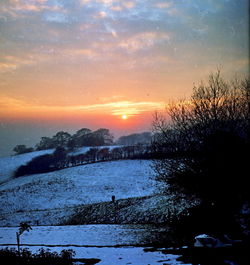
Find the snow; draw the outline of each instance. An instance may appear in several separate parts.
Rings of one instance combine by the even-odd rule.
[[[63,249],[73,249],[76,253],[75,258],[94,258],[101,259],[100,265],[109,265],[113,264],[118,265],[132,264],[136,265],[155,264],[163,264],[163,262],[167,262],[167,264],[183,264],[182,262],[175,260],[180,256],[168,254],[163,254],[160,250],[156,251],[147,251],[147,248],[126,246],[120,247],[116,246],[124,244],[124,245],[140,243],[142,238],[146,236],[150,236],[150,232],[156,232],[159,227],[150,225],[85,225],[83,226],[46,226],[34,227],[31,231],[23,233],[21,237],[21,244],[32,244],[37,246],[28,246],[31,251],[35,252],[45,244],[55,246],[49,246],[50,250],[59,252]],[[19,227],[5,228],[0,228],[0,243],[3,248],[5,244],[16,244],[16,239],[15,234]],[[63,245],[70,245],[68,246],[61,246]],[[27,246],[21,246],[26,248]],[[159,232],[164,232],[160,230]]]
[[[91,148],[95,148],[99,149],[108,148],[109,150],[113,150],[114,148],[123,147],[125,146],[117,145],[113,145],[111,146],[99,146],[83,147],[77,148],[69,154],[72,155],[74,155],[83,154],[90,150]]]
[[[1,168],[0,175],[0,184],[7,181],[12,178],[13,175],[16,169],[22,165],[24,165],[27,163],[35,157],[40,156],[45,154],[49,154],[53,153],[54,149],[49,149],[51,150],[45,150],[27,153],[19,155],[4,157],[0,158],[0,170]]]
[[[201,234],[197,236],[196,235],[195,239],[206,238],[204,239],[208,238],[212,238],[208,235],[206,234]]]
[[[75,214],[77,208],[83,205],[111,201],[111,196],[115,195],[117,200],[137,197],[150,196],[137,201],[135,205],[130,205],[126,208],[121,209],[119,214],[125,216],[127,220],[135,218],[139,220],[145,216],[150,218],[154,217],[159,220],[166,215],[166,204],[174,208],[176,204],[171,198],[158,193],[160,189],[159,184],[155,179],[155,174],[151,166],[152,160],[123,160],[84,165],[47,173],[13,178],[13,172],[21,165],[25,164],[36,156],[53,152],[53,150],[46,150],[5,158],[0,158],[1,173],[0,178],[0,201],[1,205],[0,212],[0,226],[17,226],[21,222],[30,222],[33,229],[29,232],[24,232],[21,236],[21,244],[30,244],[29,249],[34,252],[49,245],[50,250],[59,252],[63,249],[73,249],[76,253],[76,258],[96,258],[102,260],[97,264],[104,265],[123,265],[127,264],[142,265],[148,264],[152,265],[161,264],[184,264],[177,260],[178,256],[174,255],[164,254],[160,251],[145,251],[145,248],[136,246],[157,242],[161,236],[168,237],[166,228],[155,225],[104,225],[60,226],[33,226],[38,222],[43,225],[57,224]],[[0,244],[3,248],[9,244],[16,244],[16,233],[19,227],[0,227]],[[184,211],[188,204],[184,201],[178,204],[179,211]],[[90,148],[83,148],[74,151],[74,154],[85,152]]]
[[[93,258],[102,260],[96,264],[101,265],[148,265],[146,264],[153,265],[161,265],[165,264],[172,265],[179,265],[183,264],[192,265],[176,260],[181,256],[179,255],[168,254],[164,254],[160,251],[149,252],[145,251],[145,248],[141,247],[90,247],[92,248],[86,247],[50,247],[49,250],[53,251],[60,253],[64,249],[70,249],[74,250],[76,254],[75,258],[93,259]],[[38,251],[42,247],[28,247],[33,253]],[[74,263],[77,264],[84,264],[82,263]]]
[[[3,207],[0,210],[1,217],[0,220],[0,225],[18,225],[20,221],[20,217],[24,221],[24,214],[27,220],[38,220],[43,224],[55,224],[59,222],[55,217],[59,219],[72,214],[75,206],[85,204],[90,204],[107,201],[111,201],[111,196],[115,195],[117,199],[145,196],[158,192],[157,183],[154,178],[155,178],[154,172],[151,167],[151,161],[147,160],[122,160],[92,164],[65,169],[48,173],[20,177],[15,179],[11,179],[0,186],[0,202]]]
[[[21,222],[30,222],[33,229],[29,232],[24,232],[21,236],[21,244],[29,244],[28,248],[34,253],[42,247],[49,248],[53,251],[59,252],[63,249],[73,249],[76,253],[76,258],[96,258],[102,260],[97,264],[104,265],[121,265],[130,264],[139,265],[174,264],[178,265],[184,263],[177,261],[178,255],[163,254],[160,250],[148,251],[141,246],[151,243],[159,242],[159,238],[168,239],[169,235],[166,227],[148,224],[140,225],[88,225],[66,226],[33,226],[37,223],[44,225],[54,225],[66,220],[84,205],[106,202],[110,202],[112,194],[116,196],[116,200],[139,197],[145,197],[141,199],[135,199],[135,203],[129,204],[118,212],[128,220],[151,218],[151,222],[155,218],[159,221],[163,221],[166,216],[166,204],[170,209],[176,207],[176,202],[169,197],[159,193],[160,185],[155,179],[155,173],[151,166],[152,160],[124,160],[105,162],[79,166],[42,174],[38,174],[16,178],[12,177],[14,172],[20,165],[24,165],[34,157],[48,153],[52,153],[55,150],[46,150],[10,157],[0,158],[0,166],[1,170],[0,177],[0,225],[5,227],[0,227],[0,246],[3,248],[11,243],[15,248],[17,227],[6,227],[7,226],[17,226]],[[183,211],[187,206],[186,201],[178,202],[178,210]],[[87,152],[89,147],[74,150],[73,155]],[[115,148],[115,146],[107,148]]]
[[[25,165],[35,157],[40,156],[46,154],[50,154],[54,152],[54,149],[47,149],[49,150],[44,150],[31,152],[23,154],[5,157],[1,157],[0,160],[0,184],[7,181],[12,178],[13,175],[16,169],[22,165]],[[89,149],[94,147],[80,147],[82,148],[77,148],[69,154],[72,155],[76,155],[86,153]],[[111,150],[115,148],[121,146],[99,146],[95,148],[101,149],[104,148],[108,148]]]
[[[132,225],[87,225],[65,226],[32,226],[32,230],[24,232],[21,236],[21,244],[44,245],[53,245],[60,246],[71,245],[100,247],[109,246],[118,246],[139,245],[153,243],[159,240],[161,233],[165,233],[168,231],[166,227],[155,225],[146,224],[144,225]],[[0,226],[0,244],[16,244],[16,231],[18,231],[18,227],[9,227],[1,228]]]

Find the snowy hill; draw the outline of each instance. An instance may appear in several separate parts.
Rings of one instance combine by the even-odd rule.
[[[37,174],[15,178],[12,177],[14,172],[20,165],[24,165],[33,158],[39,155],[53,152],[55,150],[44,150],[0,159],[0,167],[1,171],[0,180],[0,202],[1,206],[0,213],[0,226],[12,226],[19,225],[20,222],[30,222],[33,226],[34,224],[45,225],[53,225],[65,223],[72,224],[97,223],[130,223],[165,222],[170,212],[175,212],[178,207],[178,212],[185,211],[186,207],[191,206],[184,201],[176,203],[171,196],[161,194],[162,183],[155,181],[155,173],[151,166],[153,161],[147,160],[123,160],[98,163],[73,167],[42,174]],[[119,212],[114,218],[114,205],[111,201],[111,196],[115,196]],[[76,154],[87,152],[89,147],[79,149],[74,152]]]
[[[29,162],[34,158],[45,154],[51,154],[53,153],[55,149],[50,149],[48,150],[44,150],[31,152],[23,154],[13,156],[3,157],[0,158],[0,184],[5,182],[9,180],[13,177],[13,175],[17,168],[23,165],[25,165]],[[77,148],[73,151],[68,154],[70,155],[77,155],[86,153],[91,147],[80,147],[82,148]],[[95,148],[101,149],[105,147],[106,148],[112,149],[121,146],[99,146]]]
[[[40,156],[46,154],[50,154],[55,150],[51,149],[49,150],[45,150],[32,152],[19,155],[12,156],[6,157],[1,157],[0,160],[0,184],[7,181],[12,178],[13,174],[17,168],[21,166],[22,165],[24,165],[30,161],[35,157]]]
[[[0,225],[17,225],[21,221],[32,221],[34,224],[37,220],[41,224],[57,224],[60,220],[66,216],[70,216],[75,210],[76,206],[96,203],[100,202],[111,201],[111,196],[115,195],[117,199],[146,196],[151,195],[158,192],[157,183],[154,179],[154,173],[150,165],[152,161],[144,160],[125,160],[118,161],[99,163],[65,169],[44,174],[38,174],[11,179],[0,186],[0,191],[1,215]]]

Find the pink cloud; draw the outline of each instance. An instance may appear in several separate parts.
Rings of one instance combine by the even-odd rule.
[[[121,42],[120,41],[119,47],[123,48],[131,52],[134,52],[138,50],[142,49],[146,47],[147,48],[154,46],[158,41],[167,40],[169,39],[169,37],[166,33],[148,32],[144,32],[146,33],[141,33],[128,39]]]

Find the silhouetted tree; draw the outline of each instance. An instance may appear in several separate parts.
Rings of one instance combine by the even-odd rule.
[[[163,116],[156,114],[154,121],[154,127],[156,134],[154,145],[162,155],[159,159],[155,161],[154,168],[158,175],[158,179],[168,184],[169,189],[175,192],[182,192],[193,195],[194,194],[202,200],[202,205],[206,208],[207,218],[210,214],[209,220],[217,218],[217,229],[226,229],[230,230],[235,219],[233,216],[238,211],[244,202],[249,201],[249,193],[246,188],[249,178],[248,174],[249,140],[249,90],[250,92],[249,80],[240,81],[236,79],[230,83],[226,82],[221,78],[220,71],[210,75],[207,84],[201,83],[198,87],[194,87],[191,99],[187,102],[181,102],[171,106],[168,110],[168,114],[170,118],[170,122]],[[169,160],[171,152],[175,154],[175,159]],[[220,226],[218,220],[221,220]]]
[[[95,162],[97,158],[98,148],[91,148],[86,152],[85,156],[86,154],[86,161],[89,162]]]
[[[76,147],[77,147],[76,142],[72,137],[67,143],[67,148],[69,152],[70,152],[74,151]]]
[[[35,150],[31,147],[26,147],[26,145],[18,145],[14,147],[13,150],[16,154],[17,155],[26,153],[31,152],[32,152]]]
[[[100,128],[92,133],[92,145],[94,146],[109,145],[113,144],[113,138],[114,138],[112,134],[110,133],[109,129],[104,128]]]
[[[52,139],[54,147],[67,147],[68,143],[71,139],[71,135],[67,132],[61,131],[59,132],[57,132],[56,135],[53,136]]]
[[[106,160],[110,160],[111,159],[110,155],[109,148],[103,148],[99,150],[97,154],[97,160],[102,160],[102,161]]]
[[[65,163],[66,163],[67,153],[64,147],[60,146],[58,146],[53,153],[54,164],[56,168],[60,168],[64,167]]]
[[[130,145],[143,144],[147,144],[151,143],[152,138],[152,134],[149,132],[142,132],[144,133],[131,134],[126,136],[122,136],[115,142],[119,145]]]
[[[44,150],[51,149],[56,147],[52,139],[53,138],[45,137],[41,137],[41,138],[40,142],[36,145],[36,150]]]
[[[75,147],[89,146],[89,139],[91,135],[92,131],[90,129],[86,128],[83,128],[79,130],[72,136],[72,140],[73,142]]]
[[[122,148],[116,147],[117,148],[114,148],[111,150],[111,154],[113,159],[122,159],[124,155],[123,152]]]
[[[38,156],[34,158],[29,162],[28,161],[27,165],[21,166],[17,169],[14,175],[16,177],[33,174],[49,172],[56,169],[55,162],[53,155],[47,154],[39,156]]]

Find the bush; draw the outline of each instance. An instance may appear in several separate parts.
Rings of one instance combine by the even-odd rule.
[[[31,152],[32,152],[35,150],[31,147],[26,147],[26,145],[19,145],[15,146],[13,150],[16,154],[17,155],[26,153]]]
[[[53,153],[54,154],[45,154],[34,158],[29,162],[25,165],[20,166],[16,171],[14,175],[16,177],[33,174],[40,173],[44,173],[49,172],[65,167],[65,165],[67,161],[67,153],[64,147],[57,147]]]
[[[73,257],[75,253],[72,249],[66,250],[62,250],[61,253],[53,252],[52,252],[48,249],[46,250],[42,248],[36,254],[32,254],[28,249],[22,249],[19,256],[19,252],[12,248],[11,249],[7,248],[3,249],[0,249],[0,259],[2,264],[21,265],[69,265],[73,264]]]
[[[55,167],[55,163],[54,156],[49,154],[45,154],[34,158],[26,165],[21,166],[15,171],[14,176],[17,177],[25,175],[27,175],[39,173],[44,173],[52,171],[56,169]]]

